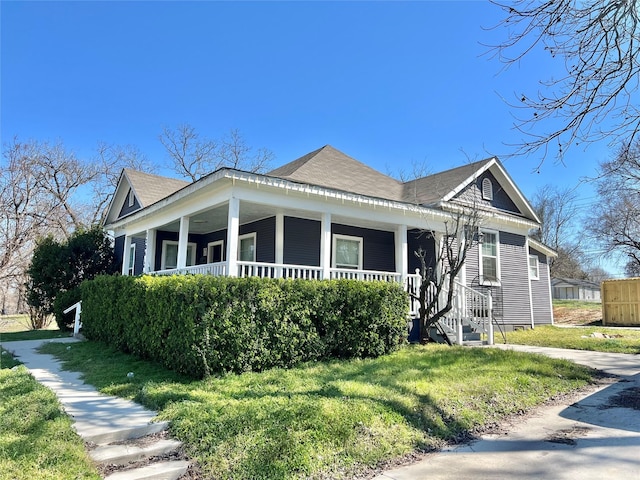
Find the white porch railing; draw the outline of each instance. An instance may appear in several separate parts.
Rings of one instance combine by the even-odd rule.
[[[204,264],[200,265],[190,266],[182,268],[166,269],[152,272],[150,273],[156,275],[197,274],[201,274],[217,276],[225,276],[227,271],[227,262],[218,262],[216,263]]]
[[[69,307],[63,311],[64,315],[68,313],[75,309],[74,323],[74,327],[73,332],[74,337],[78,335],[79,331],[82,326],[81,319],[81,300]]]
[[[465,325],[472,327],[476,332],[486,335],[486,340],[489,345],[494,344],[494,336],[492,320],[492,300],[490,292],[486,294],[469,287],[455,280],[454,284],[453,303],[452,308],[444,317],[439,320],[439,324],[445,332],[459,344],[463,344],[463,329]],[[406,288],[410,296],[410,314],[414,316],[419,315],[419,301],[412,296],[418,297],[421,283],[421,276],[417,273],[407,276]],[[449,288],[446,284],[440,293],[438,304],[445,306]],[[431,301],[428,297],[427,302]]]
[[[332,268],[330,271],[330,279],[353,279],[369,281],[401,282],[401,274],[395,272],[375,271]]]
[[[282,278],[293,279],[322,279],[322,268],[311,266],[257,262],[238,261],[238,277]]]
[[[490,289],[486,294],[455,281],[456,297],[454,303],[455,315],[481,333],[486,334],[488,345],[493,345],[494,341],[493,336],[492,311],[493,307],[491,293]]]

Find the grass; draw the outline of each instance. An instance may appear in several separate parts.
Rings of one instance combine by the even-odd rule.
[[[183,378],[158,366],[115,351],[102,345],[86,342],[68,346],[51,343],[44,346],[42,351],[59,356],[67,369],[84,372],[85,380],[105,393],[131,398],[159,412],[161,418],[171,421],[173,434],[185,443],[207,478],[350,478],[379,464],[421,450],[436,448],[444,442],[462,438],[469,432],[541,403],[551,397],[582,387],[591,381],[592,371],[572,363],[539,356],[492,349],[455,348],[434,345],[409,347],[383,358],[342,362],[315,363],[288,370],[275,369],[260,373],[248,373],[196,381]]]
[[[6,342],[28,340],[53,339],[58,338],[67,337],[71,336],[71,332],[62,332],[59,330],[30,330],[26,331],[22,331],[7,333],[0,333],[0,342]]]
[[[12,315],[0,315],[0,333],[6,333],[30,330],[30,322],[29,315],[25,314],[16,314]],[[57,330],[58,328],[56,323],[53,317],[49,317],[47,325],[43,330]]]
[[[0,457],[0,479],[25,480],[101,479],[87,454],[82,441],[72,428],[70,419],[63,411],[53,392],[39,384],[24,367],[10,368],[18,363],[7,354],[3,354],[0,372]]]
[[[619,328],[593,327],[571,327],[539,326],[534,329],[510,332],[507,333],[507,343],[571,349],[617,353],[640,354],[640,330],[635,330]],[[616,337],[613,338],[595,338],[589,336],[597,332]]]

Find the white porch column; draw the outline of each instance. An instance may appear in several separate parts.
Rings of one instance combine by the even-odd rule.
[[[321,225],[321,234],[320,257],[320,265],[322,268],[322,279],[330,279],[331,257],[331,250],[332,246],[331,237],[331,214],[327,212],[322,214]]]
[[[128,275],[130,267],[130,253],[132,241],[132,237],[128,235],[125,235],[125,238],[123,250],[122,275]]]
[[[228,268],[227,276],[236,277],[238,274],[238,265],[237,267],[238,255],[239,219],[239,199],[232,196],[229,200],[228,212],[227,241],[226,255]]]
[[[408,250],[407,229],[407,225],[397,225],[395,233],[395,257],[396,271],[401,273],[401,283],[404,284],[406,280],[408,272]]]
[[[180,226],[178,246],[177,264],[177,268],[185,268],[187,260],[188,239],[189,227],[190,220],[188,216],[184,216],[180,218]]]
[[[144,264],[144,273],[154,272],[155,268],[156,238],[156,232],[158,231],[155,228],[146,230],[146,242]]]
[[[284,213],[277,213],[275,217],[275,263],[280,264],[284,263]]]

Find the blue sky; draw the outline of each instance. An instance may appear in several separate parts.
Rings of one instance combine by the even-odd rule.
[[[593,175],[598,162],[610,154],[605,144],[572,151],[562,166],[549,157],[536,174],[539,157],[507,157],[521,136],[513,130],[514,112],[503,100],[537,92],[537,82],[561,72],[550,56],[537,52],[505,72],[482,44],[496,43],[505,36],[504,30],[485,30],[499,22],[503,12],[485,2],[37,2],[2,1],[1,7],[1,133],[3,144],[13,138],[62,141],[79,155],[90,159],[98,141],[116,144],[133,144],[160,164],[167,159],[158,137],[164,126],[174,127],[186,121],[204,135],[216,138],[237,127],[251,146],[269,148],[275,155],[274,168],[327,144],[385,173],[411,169],[412,162],[426,163],[432,173],[497,154],[525,195],[530,197],[540,185],[550,183],[565,187],[577,185],[581,177]],[[594,199],[590,185],[578,187],[586,211]]]

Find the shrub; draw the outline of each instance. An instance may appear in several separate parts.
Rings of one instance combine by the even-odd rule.
[[[213,373],[240,372],[277,367],[289,367],[301,362],[326,358],[377,357],[396,348],[406,337],[407,296],[399,285],[379,282],[283,280],[252,278],[232,278],[194,275],[189,276],[156,277],[102,276],[82,284],[83,332],[89,338],[110,344],[123,351],[158,361],[167,367],[195,377],[203,377]]]

